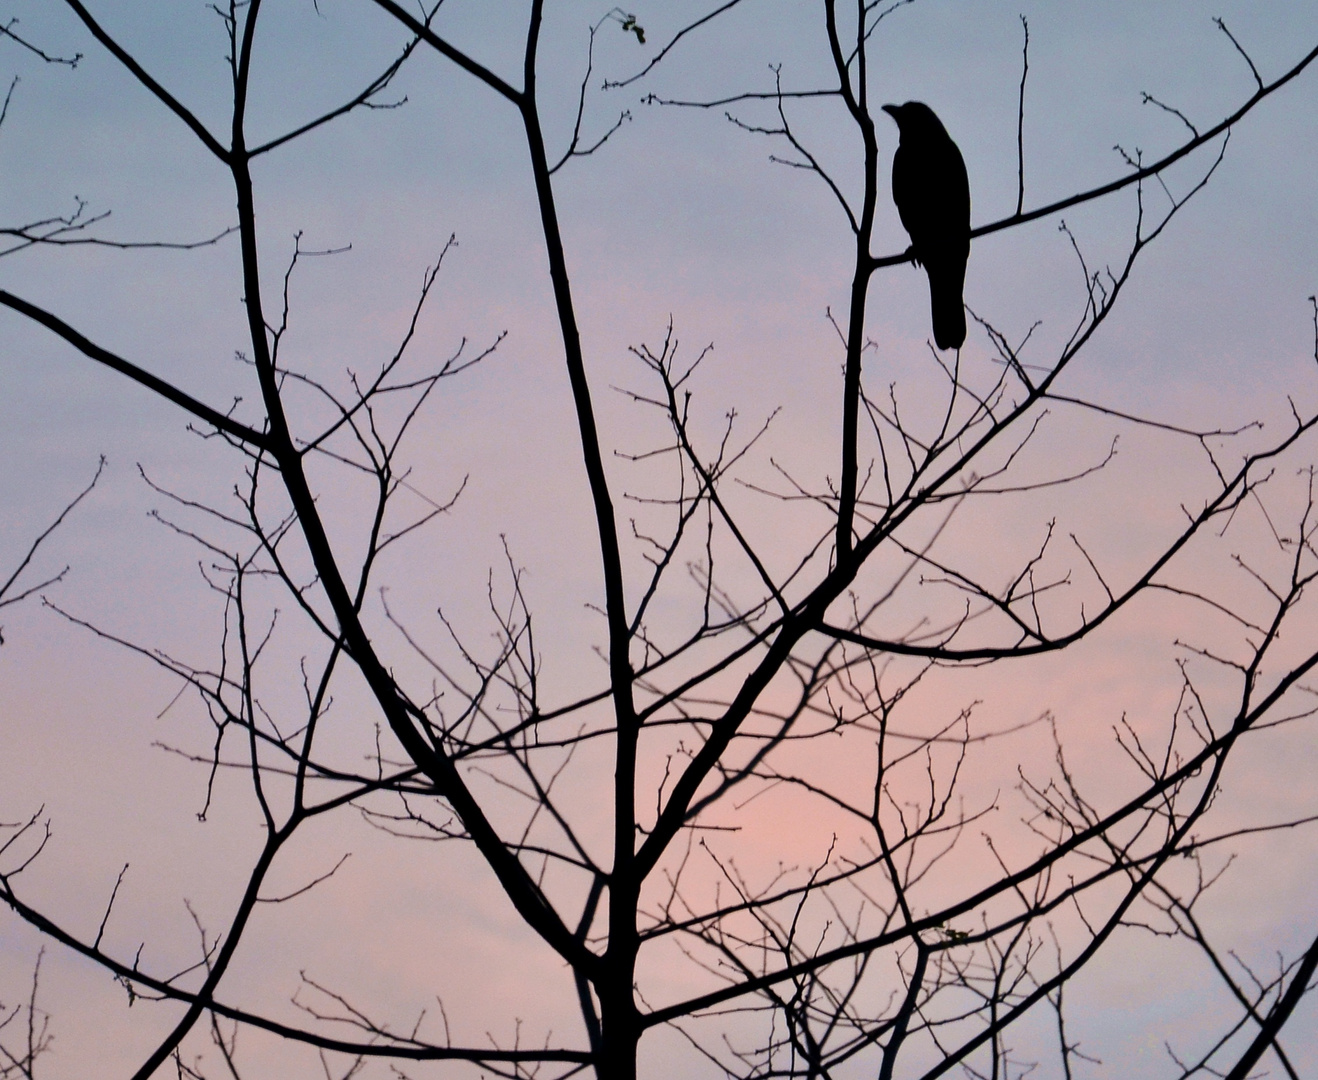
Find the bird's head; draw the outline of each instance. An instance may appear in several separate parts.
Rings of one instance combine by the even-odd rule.
[[[917,135],[924,132],[947,134],[945,129],[931,108],[922,102],[910,101],[903,104],[884,104],[881,109],[888,113],[898,125],[899,133]]]

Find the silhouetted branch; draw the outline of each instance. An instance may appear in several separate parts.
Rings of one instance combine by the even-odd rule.
[[[39,548],[62,523],[77,505],[94,489],[104,470],[106,463],[105,457],[101,456],[95,473],[89,484],[69,502],[51,524],[42,531],[32,543],[16,568],[0,586],[0,609],[17,603],[62,580],[68,571],[68,565],[52,577],[30,586],[17,593],[12,592],[24,572],[28,567]],[[0,644],[3,644],[3,637],[0,633]]]
[[[1023,137],[1025,91],[1028,74],[1029,31],[1027,18],[1023,13],[1020,17],[1024,37],[1022,51],[1022,67],[1018,98],[1017,149],[1018,181],[1018,195],[1015,212],[1018,217],[1022,213],[1025,188]]]

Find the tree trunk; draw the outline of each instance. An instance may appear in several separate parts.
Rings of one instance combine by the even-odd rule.
[[[637,1073],[637,1051],[640,1034],[639,1017],[635,1006],[633,990],[634,951],[628,963],[617,964],[619,970],[610,972],[609,984],[600,995],[601,1013],[601,1041],[599,1058],[596,1065],[597,1080],[635,1080]]]
[[[634,993],[636,962],[639,946],[636,918],[639,889],[633,880],[629,846],[620,841],[617,851],[614,871],[609,887],[609,943],[604,959],[604,973],[597,987],[600,1004],[601,1036],[596,1072],[598,1080],[635,1080],[637,1073],[637,1050],[641,1031]]]

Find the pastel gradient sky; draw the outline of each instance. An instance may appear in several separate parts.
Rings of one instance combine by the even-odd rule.
[[[504,338],[490,360],[441,385],[410,448],[416,486],[438,500],[467,485],[453,510],[382,566],[390,607],[409,625],[436,636],[435,609],[487,640],[487,583],[503,571],[505,538],[543,626],[547,693],[564,696],[601,682],[598,555],[530,180],[515,113],[452,65],[421,49],[394,84],[402,108],[352,114],[264,159],[254,172],[269,296],[276,296],[292,247],[352,249],[298,266],[287,347],[300,365],[326,379],[375,367],[397,344],[427,268],[456,234],[418,332],[418,366]],[[698,428],[711,436],[734,407],[750,426],[782,408],[744,479],[770,483],[772,458],[817,483],[835,473],[842,357],[826,312],[845,310],[851,264],[848,225],[818,179],[767,160],[783,148],[707,112],[644,104],[643,95],[698,97],[771,87],[773,63],[789,88],[826,79],[818,4],[751,0],[709,34],[696,34],[645,82],[587,96],[587,127],[602,132],[623,108],[633,117],[595,157],[571,162],[555,180],[596,404],[616,491],[642,493],[654,475],[625,461],[654,431],[618,388],[643,382],[628,346],[661,343],[670,319],[685,351],[715,345],[696,383]],[[222,778],[207,822],[198,821],[207,774],[155,744],[207,752],[210,725],[169,675],[33,601],[4,610],[0,671],[0,822],[49,816],[54,837],[24,887],[68,924],[93,933],[121,867],[131,863],[106,940],[163,968],[192,963],[197,941],[185,898],[208,926],[221,924],[257,839],[255,810],[240,778]],[[1284,71],[1318,43],[1318,5],[1297,0],[1067,2],[917,0],[883,23],[870,93],[882,101],[925,100],[937,111],[967,160],[976,226],[1014,209],[1022,12],[1032,40],[1024,133],[1027,209],[1123,174],[1114,143],[1155,158],[1183,139],[1182,122],[1140,99],[1145,90],[1206,128],[1253,93],[1251,72],[1210,18],[1220,14],[1267,78]],[[1318,72],[1308,71],[1240,124],[1217,174],[1145,256],[1129,294],[1068,377],[1068,391],[1180,426],[1284,425],[1288,399],[1318,403],[1312,295],[1318,288]],[[240,476],[236,460],[190,432],[180,413],[4,309],[0,322],[0,579],[106,455],[102,482],[43,550],[33,574],[71,568],[49,599],[116,635],[203,663],[216,648],[219,609],[198,573],[198,549],[147,516],[163,502],[142,479],[220,503]],[[352,851],[342,871],[313,894],[258,921],[233,974],[233,996],[284,1008],[302,970],[393,1017],[409,1017],[441,995],[457,1039],[511,1038],[516,1015],[533,1043],[549,1029],[581,1042],[570,983],[467,854],[390,844],[352,818],[307,837],[276,876],[292,889]],[[0,36],[0,81],[19,76],[0,135],[0,227],[71,211],[78,197],[111,214],[99,236],[178,241],[216,234],[234,219],[228,178],[187,132],[52,0],[0,0],[0,19],[54,55],[85,54],[75,69],[47,64]],[[90,337],[217,406],[257,395],[248,368],[234,360],[245,328],[233,238],[196,251],[30,250],[0,258],[0,286],[62,315]],[[1052,711],[1080,772],[1097,792],[1120,790],[1111,726],[1124,715],[1155,728],[1176,704],[1178,641],[1228,642],[1230,631],[1176,605],[1133,609],[1074,654],[1013,667],[950,673],[910,705],[916,717],[943,718],[973,701],[984,725],[1004,728]],[[1114,463],[1082,484],[967,513],[957,550],[1011,563],[1054,517],[1118,574],[1152,550],[1212,480],[1196,447],[1152,431],[1124,429]],[[364,85],[405,38],[368,0],[268,0],[251,126],[274,134]],[[1221,1015],[1202,981],[1164,981],[1181,961],[1169,945],[1132,933],[1073,990],[1077,1032],[1112,1077],[1168,1076],[1164,1038],[1191,1039]],[[1081,272],[1056,216],[975,241],[966,282],[966,304],[1018,339],[1038,320],[1034,347],[1045,358],[1066,338],[1085,305]],[[1318,833],[1309,827],[1247,843],[1208,910],[1260,970],[1312,938],[1318,907]],[[126,1001],[109,977],[48,945],[41,994],[57,1037],[46,1071],[51,1078],[129,1075],[166,1029],[171,1013]],[[92,8],[153,74],[220,131],[227,116],[221,23],[201,0],[98,0]],[[1219,821],[1243,825],[1318,812],[1318,735],[1299,726],[1262,737],[1229,778]],[[925,278],[901,265],[880,272],[873,289],[867,380],[902,384],[917,415],[928,383]],[[570,130],[589,28],[608,5],[550,3],[542,65],[546,137],[561,146]],[[515,74],[525,5],[507,0],[448,0],[435,26],[495,70]],[[703,5],[685,0],[634,0],[646,45],[606,23],[595,48],[598,76],[630,75]],[[768,798],[740,856],[746,868],[822,858],[829,831]],[[1121,256],[1134,224],[1129,190],[1064,215],[1094,268]],[[988,746],[966,796],[990,800],[1053,751],[1036,729]],[[1103,456],[1114,427],[1060,414],[1043,429],[1030,469]],[[1262,517],[1243,521],[1222,552],[1191,554],[1185,571],[1250,604],[1228,555],[1262,544]],[[25,994],[39,936],[0,913],[0,1003]],[[814,523],[740,495],[766,553],[785,564]],[[834,103],[796,112],[821,154],[847,177],[856,153]],[[320,1076],[313,1058],[251,1035],[252,1076]],[[647,1042],[647,1076],[713,1076],[675,1035]],[[378,716],[345,692],[343,752],[369,747]],[[1318,1008],[1309,1003],[1288,1034],[1294,1059],[1318,1069]],[[350,489],[326,493],[327,514],[348,544],[361,529]],[[661,997],[704,985],[676,962],[648,975]],[[885,199],[874,250],[899,253],[908,240]],[[1212,160],[1199,155],[1168,173],[1168,186],[1183,192]],[[369,614],[402,671],[413,662],[388,631],[378,595]],[[1309,444],[1278,482],[1278,506],[1294,507],[1295,469],[1318,452]],[[279,655],[293,681],[300,645],[292,639]],[[968,363],[990,352],[972,324]],[[887,163],[896,131],[880,131]]]

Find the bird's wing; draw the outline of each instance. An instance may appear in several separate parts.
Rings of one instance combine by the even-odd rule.
[[[903,140],[894,153],[892,169],[892,194],[902,225],[911,237],[913,245],[918,246],[917,235],[924,232],[924,217],[920,192],[922,170],[917,156]]]

